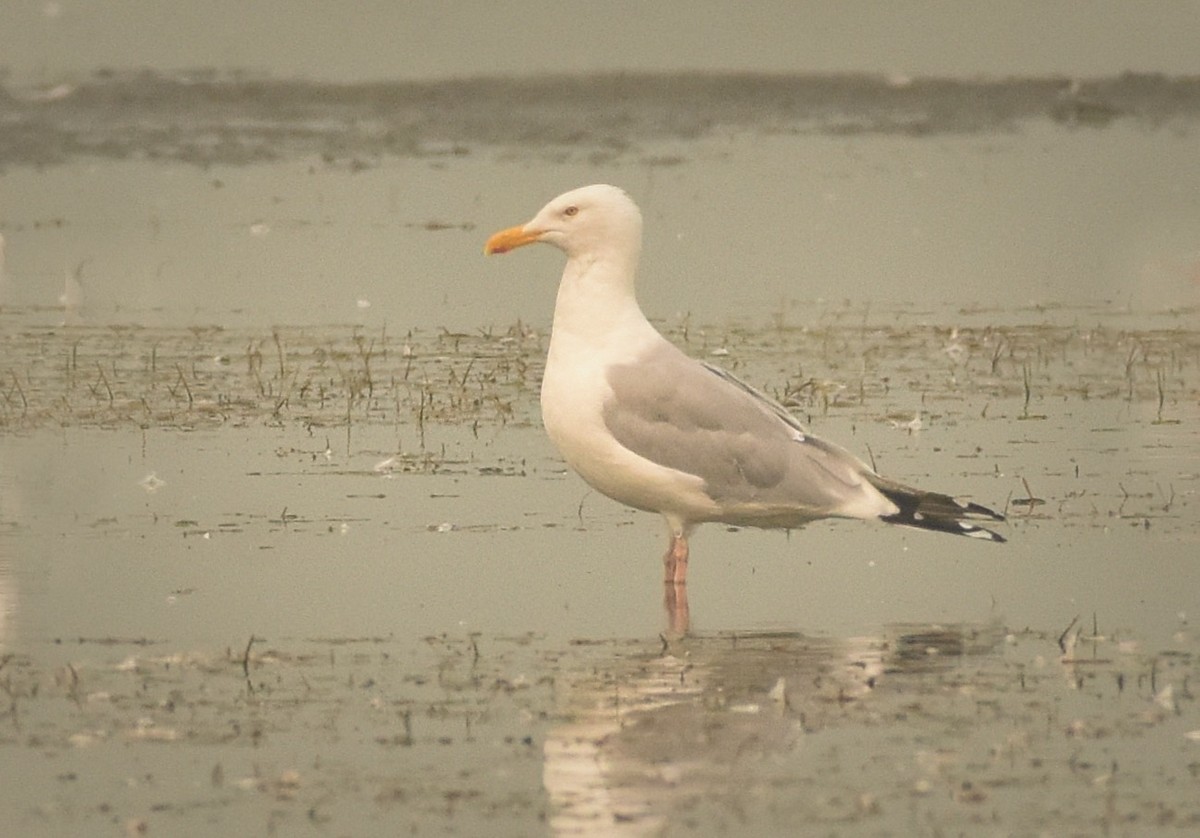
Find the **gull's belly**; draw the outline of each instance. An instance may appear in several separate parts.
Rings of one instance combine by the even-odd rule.
[[[569,365],[570,375],[564,375],[552,359],[547,365],[541,393],[542,416],[548,435],[568,465],[596,490],[621,503],[643,510],[661,512],[687,520],[701,520],[715,513],[715,504],[704,490],[704,481],[699,477],[656,464],[624,448],[610,433],[603,420],[603,405],[613,395],[600,369],[588,364]]]

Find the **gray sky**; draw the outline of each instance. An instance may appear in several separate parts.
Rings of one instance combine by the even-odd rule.
[[[775,0],[748,3],[667,1],[586,3],[567,0],[517,0],[513,2],[368,2],[328,4],[327,0],[105,0],[7,0],[0,15],[0,63],[14,81],[47,83],[97,68],[244,68],[276,75],[347,81],[375,78],[429,78],[480,74],[633,70],[877,71],[918,75],[1110,75],[1128,70],[1200,74],[1200,0],[1136,2],[929,0],[910,2],[840,2]]]

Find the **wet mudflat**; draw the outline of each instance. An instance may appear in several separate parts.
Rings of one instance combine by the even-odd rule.
[[[3,672],[10,708],[3,748],[20,759],[24,788],[6,783],[6,818],[29,835],[108,831],[208,834],[233,830],[254,834],[426,832],[461,834],[722,834],[747,828],[780,835],[802,822],[816,833],[912,834],[999,828],[1006,832],[1130,833],[1194,829],[1197,824],[1193,642],[1151,653],[1136,642],[1071,629],[1066,639],[987,626],[901,626],[875,636],[837,640],[777,632],[697,635],[669,646],[646,640],[555,643],[542,636],[294,638],[185,653],[162,642],[64,640],[75,663],[43,668],[24,655],[8,655]]]
[[[868,78],[653,77],[570,79],[350,87],[145,73],[7,93],[0,224],[8,259],[0,271],[0,807],[4,834],[794,834],[799,823],[817,834],[1190,834],[1200,822],[1200,714],[1196,704],[1200,367],[1194,81],[1122,76],[1071,89],[1064,81],[900,83]],[[520,221],[562,188],[604,179],[629,187],[647,212],[643,303],[671,340],[773,394],[812,427],[898,478],[1003,508],[1005,546],[835,521],[786,535],[705,527],[694,540],[687,635],[666,632],[659,521],[608,502],[567,472],[541,432],[537,401],[558,259],[552,252],[487,264],[478,253],[488,230]]]
[[[767,388],[822,433],[848,441],[890,474],[953,485],[1006,509],[1010,544],[995,548],[847,523],[814,527],[789,537],[714,529],[698,538],[692,633],[671,637],[658,601],[658,524],[593,496],[564,473],[537,427],[536,395],[546,336],[526,326],[462,333],[341,326],[246,329],[38,325],[38,311],[15,314],[6,332],[3,401],[5,616],[3,760],[8,818],[27,835],[99,830],[180,834],[428,831],[461,834],[775,834],[804,822],[820,833],[906,834],[985,829],[1128,833],[1196,828],[1200,756],[1194,599],[1200,335],[1181,312],[1139,317],[1077,309],[1065,319],[1106,325],[927,326],[928,313],[833,307],[805,326],[663,324],[675,341]],[[1002,318],[962,311],[943,314],[964,323]],[[1006,312],[1003,320],[1039,320],[1043,312]]]

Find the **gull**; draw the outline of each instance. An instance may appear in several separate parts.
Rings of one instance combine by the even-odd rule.
[[[671,536],[664,560],[665,582],[686,584],[690,533],[705,521],[762,528],[792,529],[823,518],[877,519],[888,523],[1000,542],[1006,539],[973,520],[1003,521],[1003,516],[977,503],[962,503],[949,496],[917,489],[881,476],[845,449],[812,435],[785,407],[721,368],[690,357],[663,337],[646,318],[635,297],[635,279],[642,243],[642,216],[632,198],[615,186],[600,184],[574,189],[550,201],[529,222],[494,233],[485,243],[484,254],[499,254],[540,241],[564,251],[567,260],[558,289],[547,360],[541,390],[541,409],[546,432],[568,465],[597,491],[629,507],[662,514]]]

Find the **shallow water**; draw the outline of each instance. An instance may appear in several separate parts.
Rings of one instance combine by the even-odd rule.
[[[911,108],[871,86],[845,102],[857,120],[798,124],[787,110],[704,131],[631,131],[619,148],[590,136],[533,146],[474,135],[366,156],[361,147],[336,155],[232,126],[276,152],[268,163],[154,154],[154,135],[128,131],[60,160],[4,160],[6,262],[0,312],[0,768],[5,833],[236,833],[787,834],[800,822],[823,834],[1194,831],[1200,721],[1195,698],[1200,466],[1199,188],[1191,110],[1078,124],[1036,110],[963,129],[956,88],[928,112],[959,114],[934,131],[911,131]],[[686,637],[664,631],[660,522],[606,501],[567,473],[542,433],[536,404],[559,254],[542,251],[483,261],[485,234],[527,217],[560,188],[602,179],[624,183],[647,211],[643,304],[672,340],[786,401],[811,427],[906,482],[961,493],[1007,512],[1004,546],[839,521],[784,535],[706,526],[695,540]],[[313,91],[297,81],[276,105]]]
[[[1063,82],[1033,80],[1001,86],[932,80],[920,88],[894,88],[873,77],[648,77],[627,117],[616,121],[627,141],[617,146],[587,126],[610,125],[623,88],[611,77],[578,81],[567,90],[534,82],[488,81],[351,88],[343,101],[317,84],[279,81],[259,89],[222,75],[200,86],[144,74],[91,79],[58,101],[5,103],[22,141],[0,149],[8,277],[0,297],[9,306],[56,309],[87,322],[150,325],[389,324],[395,335],[414,327],[469,331],[548,322],[560,260],[551,250],[483,262],[480,244],[493,229],[527,219],[548,197],[585,182],[612,181],[630,190],[648,218],[641,297],[648,312],[659,318],[693,317],[706,324],[784,316],[803,325],[832,303],[913,307],[955,326],[955,311],[1106,304],[1136,312],[1192,311],[1200,304],[1200,260],[1193,232],[1200,226],[1200,177],[1194,133],[1200,85],[1151,76],[1099,80],[1082,97],[1113,110],[1100,125],[1055,120]],[[417,132],[410,144],[380,147],[362,124],[390,111],[400,130]],[[501,129],[469,107],[499,100],[534,111]],[[193,137],[219,130],[225,138],[192,157]],[[698,122],[682,125],[660,113],[673,107]],[[270,155],[241,154],[244,147],[267,146]],[[420,110],[430,97],[453,107]],[[770,95],[754,101],[755,86],[770,85]],[[186,103],[213,101],[199,116]],[[337,113],[313,127],[323,108]],[[847,119],[869,125],[848,131]]]
[[[1194,827],[1195,643],[1197,440],[1200,334],[1168,315],[1154,328],[1056,326],[932,327],[903,311],[882,315],[846,309],[811,325],[672,329],[672,338],[776,392],[819,432],[848,442],[892,476],[963,491],[1007,510],[1009,544],[996,546],[844,522],[784,535],[708,527],[696,538],[688,637],[660,642],[659,524],[592,494],[563,470],[536,423],[536,394],[545,337],[516,328],[488,335],[411,332],[400,338],[355,327],[196,329],[24,325],[6,332],[7,380],[0,442],[7,728],[1,751],[10,771],[33,762],[34,792],[6,802],[21,830],[51,834],[113,822],[197,835],[236,823],[271,829],[442,827],[463,833],[718,834],[748,825],[771,833],[800,821],[886,831],[954,829],[989,821],[1017,831],[1059,823],[1100,828]]]

